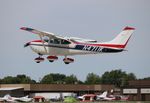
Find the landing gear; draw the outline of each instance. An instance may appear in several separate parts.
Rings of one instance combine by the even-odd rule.
[[[68,64],[74,62],[74,59],[65,57],[63,60],[65,64]]]
[[[44,61],[44,58],[43,58],[39,56],[40,57],[35,58],[35,62],[38,63],[39,63]]]
[[[49,62],[54,62],[54,60],[49,60]]]
[[[44,58],[42,58],[42,54],[38,53],[39,57],[38,57],[33,60],[37,63],[43,62],[44,60]]]
[[[53,61],[58,60],[58,57],[57,56],[49,56],[46,58],[50,61],[48,62],[55,62]]]
[[[66,55],[64,59],[63,60],[63,61],[65,64],[69,64],[74,62],[74,59],[70,58],[66,58],[68,57]],[[33,60],[37,63],[43,62],[44,61],[44,57],[43,59],[41,54],[38,55],[40,56],[36,58]],[[55,62],[53,61],[58,60],[58,57],[56,56],[48,56],[47,58],[49,62]]]

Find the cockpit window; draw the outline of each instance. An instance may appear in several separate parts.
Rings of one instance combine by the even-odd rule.
[[[65,45],[70,44],[70,42],[66,40],[60,39],[52,39],[48,40],[50,42],[48,43],[55,44],[64,44]],[[45,41],[45,40],[44,39],[44,41]],[[47,41],[47,40],[46,39],[46,41]]]
[[[61,43],[59,39],[54,39],[54,44],[60,44]]]
[[[43,39],[45,42],[49,42],[49,38],[45,36],[44,35]]]
[[[50,41],[50,43],[54,43],[54,39],[50,39],[49,43]]]

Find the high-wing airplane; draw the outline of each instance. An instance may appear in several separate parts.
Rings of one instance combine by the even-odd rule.
[[[8,94],[3,97],[0,97],[0,102],[31,102],[33,98],[29,98],[28,96],[22,97],[18,98],[20,97],[12,97]]]
[[[66,56],[77,55],[91,54],[104,53],[116,53],[124,51],[125,48],[135,28],[129,27],[125,27],[121,33],[117,35],[114,39],[108,42],[98,42],[95,40],[85,39],[73,37],[64,37],[47,32],[41,31],[34,29],[26,27],[22,27],[21,30],[25,30],[33,33],[38,35],[40,38],[40,40],[34,40],[25,44],[24,47],[30,46],[33,51],[39,55],[39,57],[35,58],[35,60],[38,64],[39,63],[45,60],[44,59],[42,56],[43,55],[48,55],[47,58],[51,63],[59,58],[56,56],[63,56],[65,57],[63,60],[65,64],[68,64],[74,62],[74,59],[70,58],[69,58]],[[48,38],[45,38],[46,37]]]
[[[102,95],[97,95],[97,100],[104,101],[111,101],[117,99],[114,97],[110,97],[106,96],[108,95],[108,92],[106,91],[101,94]]]
[[[7,102],[5,101],[9,102],[12,102],[13,101],[10,97],[9,95],[5,95],[4,97],[0,97],[0,102]]]

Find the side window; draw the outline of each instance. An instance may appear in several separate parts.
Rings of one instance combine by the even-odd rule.
[[[66,40],[61,40],[61,44],[69,44],[71,43]]]
[[[65,44],[63,45],[71,44],[69,41],[65,40],[61,39],[63,40],[59,39],[51,39],[50,38],[49,43],[54,44]]]
[[[50,43],[54,43],[54,39],[50,39],[49,43],[50,41]]]
[[[60,40],[58,39],[54,39],[54,44],[60,44]]]

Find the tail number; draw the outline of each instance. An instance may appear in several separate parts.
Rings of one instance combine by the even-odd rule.
[[[97,52],[102,52],[103,48],[98,46],[91,46],[85,45],[82,50],[90,51]]]

